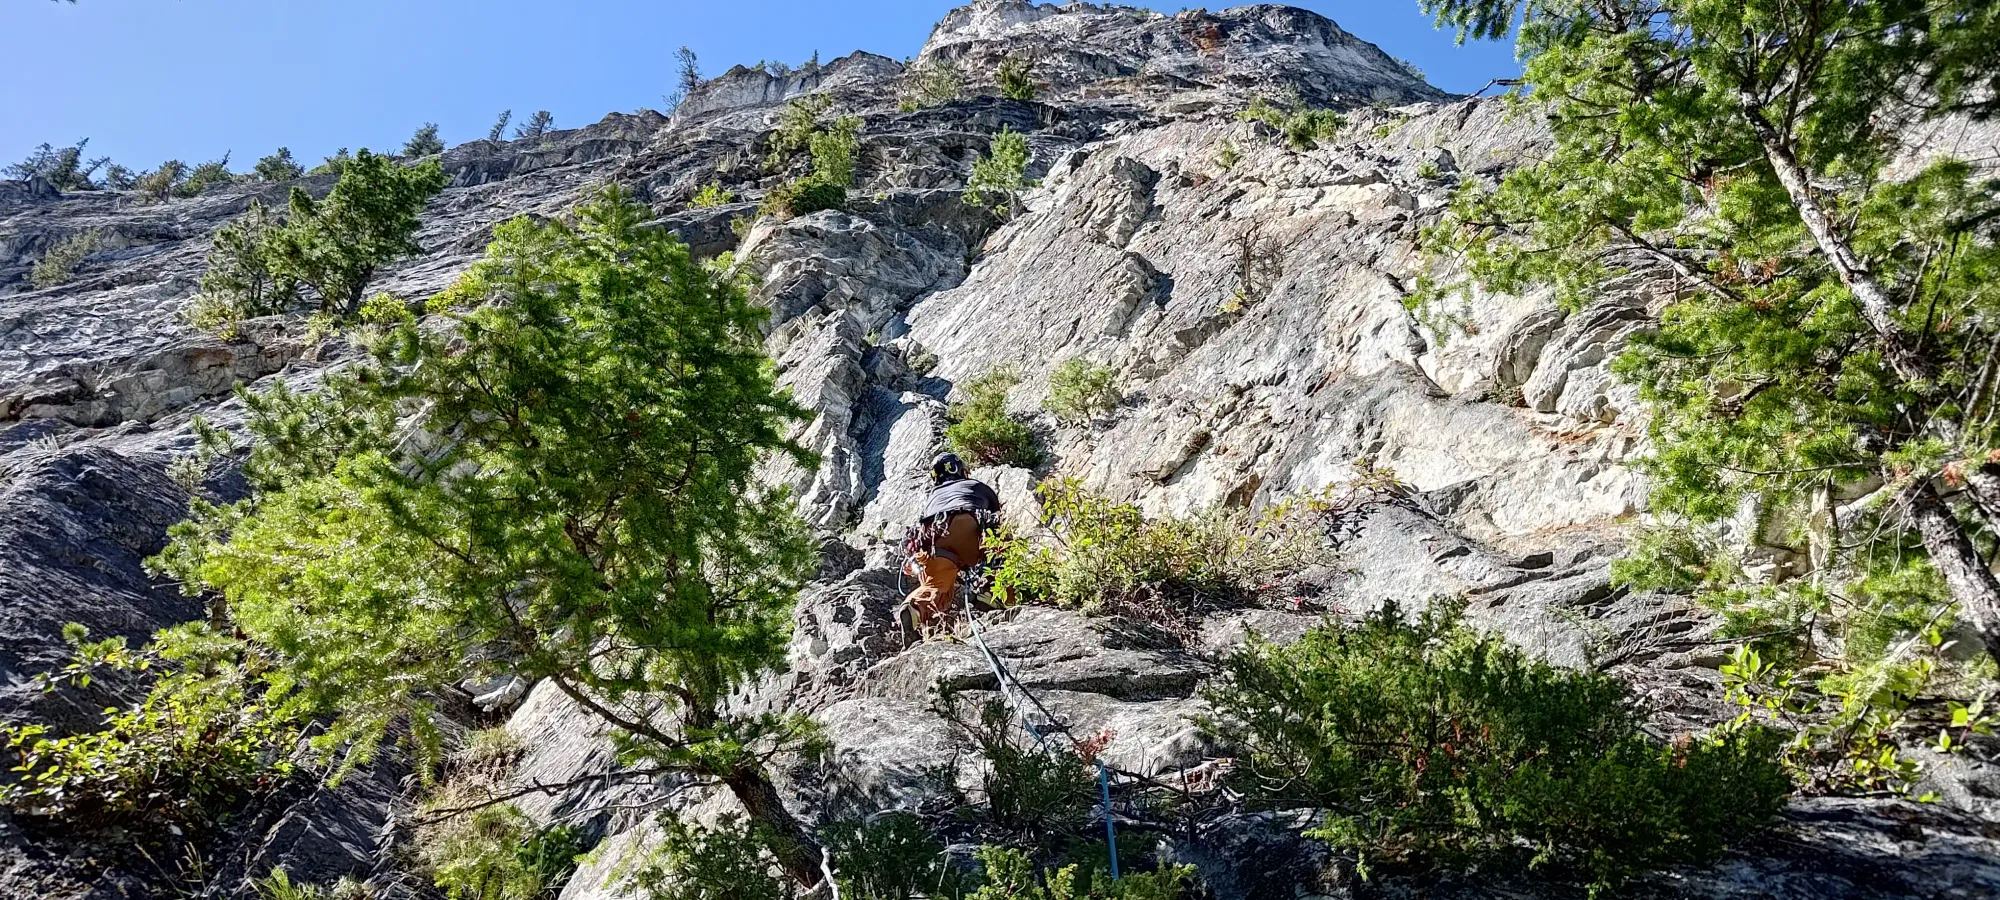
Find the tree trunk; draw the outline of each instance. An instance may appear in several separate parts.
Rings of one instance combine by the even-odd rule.
[[[1969,494],[1985,519],[1989,528],[2000,531],[2000,464],[1985,463],[1966,470],[1965,477]]]
[[[1966,531],[1928,480],[1922,480],[1905,489],[1898,500],[1916,526],[1932,563],[1944,577],[1950,594],[1958,605],[1961,618],[1979,634],[1990,656],[2000,663],[2000,582],[1978,553]]]
[[[1934,367],[1922,356],[1910,334],[1894,316],[1894,306],[1885,288],[1876,280],[1836,227],[1810,186],[1808,175],[1778,132],[1765,117],[1755,98],[1746,94],[1740,98],[1740,110],[1759,138],[1767,159],[1815,243],[1828,258],[1840,280],[1852,293],[1866,322],[1877,335],[1889,363],[1906,382],[1930,383],[1938,376]]]
[[[784,872],[799,885],[808,888],[816,887],[822,880],[821,847],[784,805],[774,785],[760,768],[747,768],[722,779],[746,810],[751,820],[771,829],[773,836],[770,848]]]

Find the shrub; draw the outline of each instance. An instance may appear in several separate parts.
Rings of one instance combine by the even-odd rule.
[[[253,201],[246,213],[216,231],[198,293],[183,310],[183,317],[197,327],[229,334],[241,320],[285,312],[297,297],[298,279],[274,268],[269,248],[270,234],[281,225],[261,202]]]
[[[1217,166],[1226,171],[1231,169],[1240,161],[1241,153],[1233,142],[1225,141],[1216,152],[1215,159]]]
[[[454,900],[538,900],[555,895],[575,869],[577,857],[585,850],[580,830],[563,823],[539,828],[511,802],[478,806],[500,791],[522,747],[504,727],[477,731],[453,757],[449,775],[426,796],[415,840],[417,859],[437,887]]]
[[[1032,468],[1042,461],[1042,452],[1037,437],[1027,424],[1009,413],[1006,406],[1007,393],[1020,381],[1018,373],[1009,367],[997,367],[959,386],[964,399],[948,408],[950,423],[945,431],[945,437],[952,450],[976,465],[1008,465]]]
[[[37,289],[45,289],[65,283],[73,277],[76,268],[82,260],[101,246],[103,238],[102,232],[96,229],[88,229],[73,234],[54,244],[33,266],[30,273],[30,281]]]
[[[529,121],[517,126],[515,140],[527,139],[539,142],[553,129],[553,114],[546,110],[538,110]]]
[[[188,197],[198,196],[212,186],[230,184],[235,178],[228,167],[230,153],[226,153],[222,158],[202,163],[188,172],[186,180],[177,185],[174,190],[175,196]]]
[[[1177,900],[1195,879],[1193,866],[1162,866],[1154,873],[1127,873],[1120,879],[1111,879],[1098,867],[1073,864],[1047,870],[1038,870],[1026,854],[1016,849],[984,845],[974,853],[982,868],[984,883],[966,900]]]
[[[132,189],[139,177],[125,166],[113,162],[105,168],[104,185],[107,189],[119,191]]]
[[[764,850],[767,837],[735,816],[724,816],[712,830],[692,826],[672,816],[663,816],[663,835],[658,845],[647,853],[629,876],[632,886],[652,900],[789,900],[786,890],[772,872],[771,860]]]
[[[726,189],[716,182],[710,182],[703,187],[690,202],[690,206],[694,208],[711,208],[729,204],[735,202],[736,196],[733,192]]]
[[[420,223],[418,216],[430,198],[442,189],[447,179],[436,159],[411,167],[363,150],[342,166],[339,180],[325,198],[316,201],[301,187],[292,188],[285,223],[268,231],[261,244],[271,271],[313,290],[323,311],[349,318],[360,308],[365,287],[379,265],[422,250],[412,239]]]
[[[187,177],[188,168],[184,162],[177,160],[169,160],[156,169],[141,175],[134,182],[133,186],[143,198],[151,202],[162,202],[174,196]]]
[[[915,896],[952,898],[964,895],[969,879],[952,864],[941,841],[911,813],[891,812],[866,823],[848,822],[835,823],[827,830],[826,845],[836,863],[835,872],[842,897],[851,900],[908,900]]]
[[[1262,122],[1280,131],[1293,149],[1302,151],[1315,149],[1319,141],[1332,139],[1345,124],[1344,117],[1332,110],[1311,108],[1295,103],[1286,108],[1259,96],[1248,108],[1238,114],[1240,120]]]
[[[439,135],[439,126],[435,123],[425,123],[412,135],[403,148],[402,155],[409,157],[423,157],[442,153],[445,147]]]
[[[22,817],[40,818],[81,830],[116,828],[155,832],[201,833],[250,798],[272,790],[293,772],[287,755],[298,734],[299,712],[288,693],[264,681],[259,661],[217,651],[213,636],[200,626],[185,626],[165,634],[159,644],[142,653],[126,652],[122,638],[90,643],[82,627],[73,625],[64,632],[78,661],[66,669],[70,680],[87,687],[94,667],[146,670],[161,662],[168,668],[141,702],[126,711],[109,710],[103,730],[55,738],[40,724],[0,724],[0,744],[18,755],[14,782],[0,786],[0,802]]]
[[[820,184],[835,186],[845,189],[852,186],[859,131],[863,123],[858,117],[844,116],[827,128],[811,135],[808,142],[813,164],[812,180]]]
[[[1363,865],[1421,857],[1466,862],[1536,849],[1530,864],[1553,862],[1588,876],[1594,892],[1617,884],[1636,868],[1713,858],[1727,841],[1747,834],[1774,816],[1791,786],[1773,759],[1779,742],[1774,733],[1754,728],[1663,744],[1646,737],[1617,680],[1605,674],[1554,668],[1503,642],[1461,626],[1451,612],[1427,612],[1412,622],[1390,604],[1354,628],[1320,627],[1287,648],[1255,641],[1225,662],[1227,680],[1207,693],[1217,715],[1208,727],[1243,750],[1236,786],[1252,795],[1323,808],[1327,817],[1314,834],[1359,856]]]
[[[831,98],[825,94],[811,94],[788,103],[781,112],[778,126],[774,129],[769,138],[770,149],[766,159],[766,167],[775,171],[793,156],[809,149],[811,139],[820,129],[820,118],[831,107]]]
[[[1050,394],[1044,402],[1043,407],[1065,424],[1082,424],[1116,409],[1124,397],[1115,385],[1116,373],[1110,368],[1079,357],[1062,362],[1050,375]]]
[[[854,157],[858,147],[858,134],[863,122],[857,117],[845,116],[824,127],[819,125],[819,115],[827,108],[828,102],[824,95],[815,95],[788,105],[785,119],[772,138],[773,149],[768,164],[774,168],[799,149],[807,149],[811,154],[813,170],[809,175],[769,191],[760,205],[760,212],[782,218],[828,209],[842,209],[853,180]]]
[[[1028,60],[1010,55],[1002,60],[998,68],[996,79],[1002,95],[1010,99],[1025,101],[1033,101],[1036,97],[1037,89],[1033,79],[1032,65]]]
[[[980,706],[978,722],[968,722],[959,714],[957,696],[946,692],[940,699],[941,713],[969,735],[987,764],[981,778],[986,809],[994,824],[1018,834],[1069,835],[1078,833],[1086,826],[1097,792],[1092,763],[1059,740],[1029,743],[1016,740],[1017,730],[1011,710],[1000,700],[990,700]]]
[[[347,164],[354,158],[347,147],[337,149],[336,154],[324,158],[324,162],[305,173],[309,176],[328,175],[328,174],[338,176],[343,172]]]
[[[252,176],[261,182],[281,182],[295,180],[303,176],[304,170],[293,158],[287,147],[280,147],[275,153],[259,159],[253,168]]]
[[[1010,216],[1018,203],[1020,193],[1033,185],[1025,176],[1030,156],[1026,137],[1004,125],[990,143],[988,153],[974,163],[964,194],[966,201],[975,205],[986,206],[1003,218]]]
[[[759,214],[772,216],[782,219],[826,209],[841,209],[845,204],[847,192],[844,187],[820,183],[812,179],[807,178],[771,189],[759,204]]]

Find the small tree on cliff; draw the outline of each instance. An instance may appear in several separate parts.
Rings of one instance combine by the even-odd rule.
[[[444,185],[447,179],[436,159],[409,168],[363,148],[340,168],[339,181],[324,199],[315,201],[302,186],[291,189],[285,225],[270,232],[265,244],[271,272],[311,288],[318,297],[323,310],[350,317],[359,309],[367,284],[381,264],[422,251],[413,239],[423,207]]]
[[[1445,224],[1429,233],[1433,248],[1459,257],[1475,281],[1502,291],[1549,283],[1572,309],[1618,274],[1649,269],[1670,283],[1658,329],[1620,364],[1652,404],[1654,509],[1670,521],[1621,572],[1636,583],[1704,589],[1741,624],[1800,635],[1852,609],[1918,630],[1956,610],[2000,660],[2000,586],[1981,552],[2000,525],[2000,437],[1995,428],[2000,258],[1994,240],[2000,205],[1993,184],[1952,159],[1899,179],[1890,168],[1913,124],[1948,113],[1990,114],[2000,73],[2000,6],[1978,0],[1425,0],[1424,7],[1467,37],[1501,37],[1516,20],[1528,99],[1547,115],[1556,145],[1542,162],[1461,194]],[[1728,550],[1707,542],[1705,530],[1748,504],[1759,511],[1759,531],[1788,527],[1812,556],[1815,573],[1853,573],[1851,588],[1835,591],[1823,577],[1756,585],[1741,578]]]
[[[772,851],[792,877],[807,885],[819,880],[819,848],[784,807],[762,765],[769,754],[806,741],[802,719],[725,713],[728,693],[783,661],[793,595],[810,569],[811,543],[784,492],[759,488],[752,470],[769,453],[804,453],[782,435],[799,410],[779,393],[760,347],[760,311],[734,282],[699,263],[669,233],[640,227],[651,212],[609,189],[566,222],[515,220],[500,227],[486,257],[449,296],[483,302],[445,332],[404,324],[376,342],[372,363],[333,377],[318,396],[276,394],[253,402],[252,497],[230,506],[200,505],[158,561],[192,591],[219,591],[236,626],[331,723],[319,745],[363,760],[398,720],[410,723],[419,747],[435,748],[438,686],[510,673],[545,681],[613,727],[626,776],[689,777],[727,786],[771,836]]]

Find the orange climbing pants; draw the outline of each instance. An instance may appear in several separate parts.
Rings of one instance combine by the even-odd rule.
[[[957,580],[961,570],[980,564],[985,559],[977,517],[969,511],[953,514],[928,551],[914,554],[906,571],[919,579],[918,587],[906,597],[916,624],[923,631],[946,625],[953,615]]]

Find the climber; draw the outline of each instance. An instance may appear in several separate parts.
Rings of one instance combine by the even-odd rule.
[[[949,623],[953,612],[956,582],[961,571],[984,563],[983,531],[997,524],[1002,502],[991,487],[970,477],[965,463],[953,453],[945,452],[934,458],[931,469],[932,490],[921,517],[906,543],[909,556],[904,572],[917,578],[919,586],[906,597],[906,628],[924,635]]]

